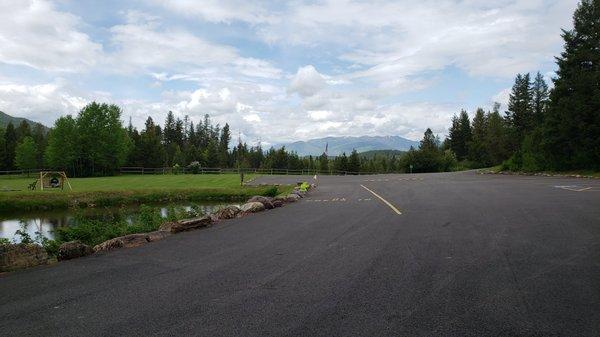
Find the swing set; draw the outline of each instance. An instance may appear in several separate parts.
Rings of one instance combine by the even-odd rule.
[[[65,172],[63,171],[41,171],[38,179],[37,179],[27,187],[31,190],[35,190],[39,182],[40,190],[49,189],[59,189],[64,190],[65,183],[72,192],[72,187]]]

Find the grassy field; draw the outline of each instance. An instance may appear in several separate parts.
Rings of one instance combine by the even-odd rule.
[[[195,189],[218,188],[240,188],[240,179],[238,174],[217,174],[211,175],[207,174],[201,175],[181,174],[183,175],[128,175],[108,177],[80,178],[70,178],[69,180],[74,192],[122,191],[157,189]],[[26,178],[18,177],[0,178],[0,191],[13,190],[21,190],[19,191],[0,192],[3,193],[19,194],[42,193],[65,193],[57,189],[47,189],[43,191],[28,191],[26,187],[36,179],[32,176],[31,178]],[[245,181],[255,177],[252,175],[245,175]],[[65,185],[65,191],[70,191]]]
[[[27,187],[35,178],[0,177],[0,212],[40,210],[75,207],[93,207],[158,202],[191,201],[240,201],[254,195],[264,195],[273,193],[273,187],[267,186],[240,186],[239,175],[235,174],[193,175],[185,175],[129,175],[109,177],[83,178],[73,178],[69,180],[73,188],[71,192],[66,185],[64,191],[55,189],[43,190],[29,191]],[[290,191],[292,187],[279,187],[276,193],[284,193]],[[245,180],[253,179],[254,175],[246,175]]]

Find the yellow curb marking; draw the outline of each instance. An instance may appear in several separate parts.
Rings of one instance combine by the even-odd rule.
[[[403,214],[396,208],[396,207],[379,195],[365,186],[361,184],[360,186],[362,187],[371,193],[378,198],[388,206],[396,213],[399,215]]]

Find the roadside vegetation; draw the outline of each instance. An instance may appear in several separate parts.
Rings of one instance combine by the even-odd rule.
[[[199,207],[192,206],[188,211],[186,208],[171,205],[167,207],[166,216],[163,217],[159,207],[142,205],[139,210],[137,215],[133,219],[117,212],[113,214],[108,218],[104,217],[100,218],[90,218],[83,215],[78,215],[74,225],[57,227],[54,232],[54,239],[48,239],[38,232],[32,237],[23,227],[15,233],[19,243],[24,244],[36,244],[42,246],[46,251],[50,257],[56,257],[59,248],[62,243],[73,241],[78,241],[92,247],[100,243],[113,238],[130,234],[139,233],[146,233],[158,230],[161,224],[165,222],[197,217],[204,215]],[[0,239],[0,245],[8,245],[12,243],[9,239]]]

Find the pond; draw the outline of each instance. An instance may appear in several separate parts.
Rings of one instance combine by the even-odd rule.
[[[40,234],[49,239],[54,239],[54,231],[57,227],[64,226],[73,226],[83,219],[100,220],[109,223],[117,221],[125,221],[129,223],[136,221],[141,206],[137,205],[135,206],[128,206],[104,208],[74,209],[54,211],[38,212],[31,212],[23,214],[14,214],[6,215],[0,214],[0,238],[5,238],[15,242],[20,242],[20,236],[15,234],[17,230],[23,230],[33,238]],[[200,211],[204,214],[208,214],[225,205],[221,203],[195,203],[193,204],[166,204],[148,205],[160,210],[162,217],[166,219],[170,210],[175,209],[182,211],[188,212],[192,210]]]

